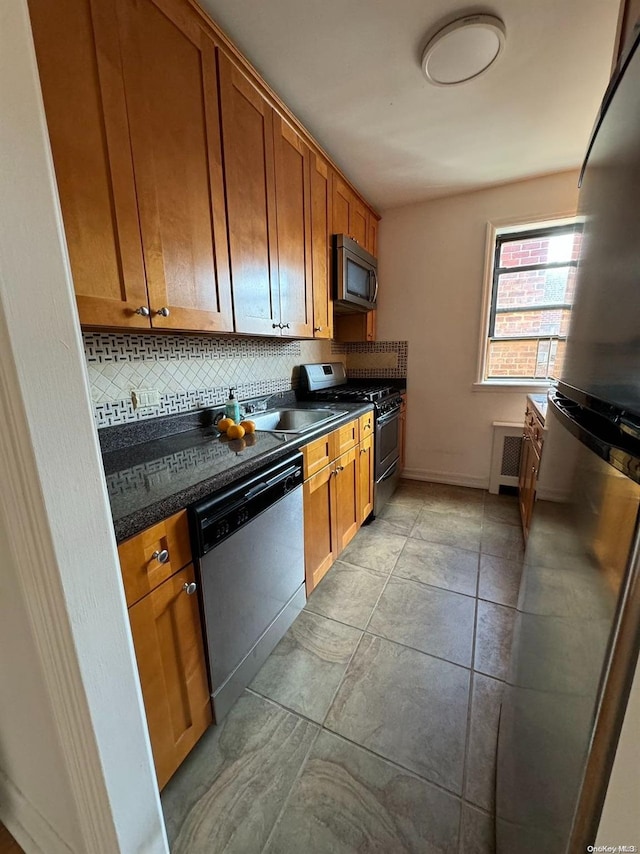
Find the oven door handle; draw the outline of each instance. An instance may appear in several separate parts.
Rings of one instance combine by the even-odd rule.
[[[392,477],[396,473],[398,466],[399,458],[397,458],[389,469],[385,473],[381,478],[379,482],[381,483]]]
[[[376,418],[376,427],[383,426],[394,418],[398,418],[400,411],[400,407]]]

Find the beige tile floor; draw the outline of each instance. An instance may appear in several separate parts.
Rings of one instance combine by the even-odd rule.
[[[493,833],[496,734],[502,687],[506,675],[522,560],[522,545],[516,499],[458,487],[404,481],[379,518],[361,530],[311,596],[306,607],[222,725],[209,730],[163,792],[162,801],[173,854],[260,854],[376,852],[449,852],[453,854],[489,854],[494,850]]]

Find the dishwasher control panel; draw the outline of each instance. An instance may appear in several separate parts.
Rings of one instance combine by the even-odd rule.
[[[192,545],[195,557],[201,557],[293,490],[301,486],[303,481],[302,453],[297,452],[285,459],[248,476],[221,490],[189,508],[189,513],[192,535]]]

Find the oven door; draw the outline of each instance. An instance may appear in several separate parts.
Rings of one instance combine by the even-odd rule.
[[[399,432],[400,426],[399,419],[400,409],[398,408],[376,418],[375,447],[375,478],[378,482],[390,468],[399,458]]]

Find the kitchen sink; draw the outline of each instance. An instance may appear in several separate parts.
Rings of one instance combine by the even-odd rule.
[[[277,409],[253,414],[246,416],[254,422],[258,431],[290,433],[295,434],[302,433],[331,420],[338,418],[348,413],[344,411],[338,411],[331,409]]]

